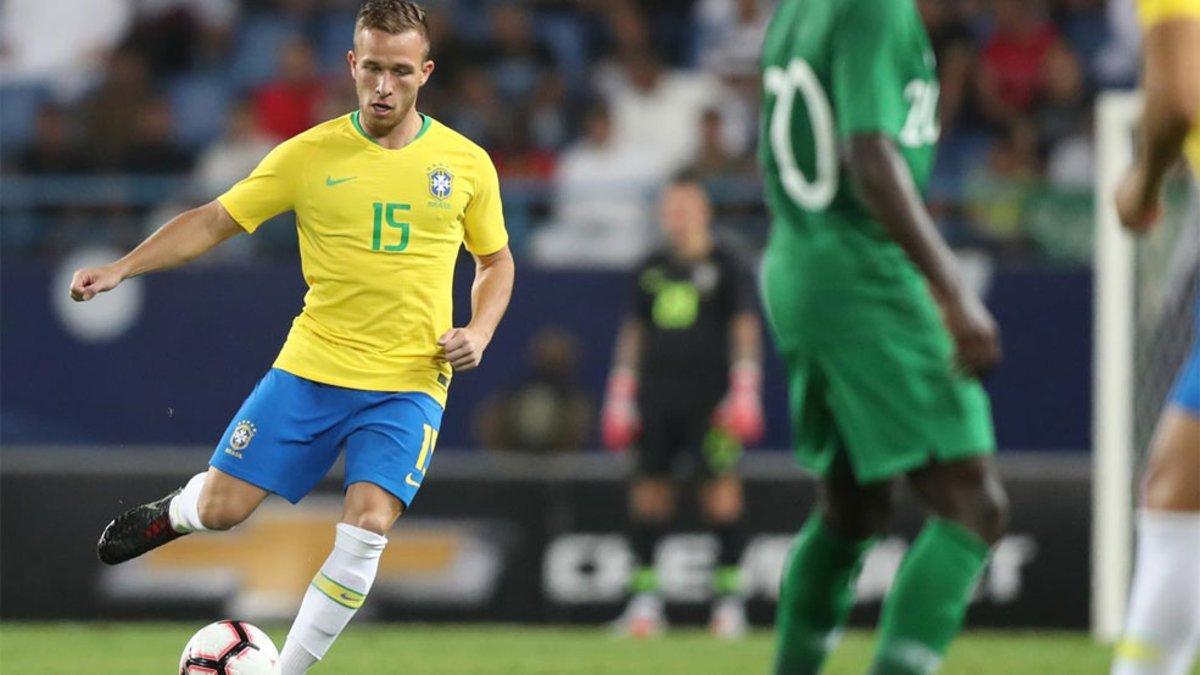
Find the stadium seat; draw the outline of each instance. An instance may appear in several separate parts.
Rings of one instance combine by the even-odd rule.
[[[322,17],[315,48],[319,68],[324,72],[331,72],[335,73],[345,66],[345,54],[351,46],[354,32],[355,16],[354,12],[330,12]]]
[[[11,157],[23,150],[33,136],[37,114],[39,109],[47,97],[47,90],[43,85],[31,83],[0,83],[0,144],[6,157]]]
[[[239,27],[237,40],[233,41],[237,48],[226,72],[233,76],[232,85],[241,88],[251,88],[266,81],[276,74],[282,49],[289,41],[302,37],[302,28],[298,22],[274,13],[259,13],[247,17]]]
[[[552,13],[542,13],[534,24],[534,30],[539,40],[543,41],[551,52],[557,65],[563,72],[565,81],[575,90],[585,85],[588,66],[586,35],[577,16]]]
[[[223,130],[230,104],[231,93],[227,85],[219,78],[203,75],[185,75],[170,83],[168,93],[174,120],[174,136],[177,142],[191,149],[198,149],[219,137]]]
[[[965,181],[977,164],[985,162],[991,141],[986,134],[968,129],[959,129],[953,133],[945,135],[941,140],[929,188],[929,198],[934,201],[958,202],[962,200],[965,187]]]

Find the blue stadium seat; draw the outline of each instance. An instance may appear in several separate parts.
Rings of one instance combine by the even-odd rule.
[[[355,17],[355,12],[330,12],[323,16],[318,32],[315,53],[320,69],[327,73],[334,73],[339,72],[347,67],[345,57],[347,51],[351,48],[354,33]]]
[[[0,148],[6,157],[10,157],[24,149],[33,137],[38,110],[47,99],[48,93],[43,85],[25,82],[0,84]]]
[[[438,3],[447,16],[453,17],[455,33],[467,44],[481,44],[489,40],[491,36],[489,9],[492,4],[499,4],[491,0],[453,0],[455,1]]]
[[[235,52],[226,72],[232,75],[232,84],[239,88],[251,88],[272,78],[277,72],[280,54],[284,46],[291,41],[302,37],[302,27],[295,21],[275,13],[258,13],[246,17],[239,26]]]
[[[544,42],[552,54],[556,64],[563,73],[565,81],[573,88],[582,87],[587,80],[586,76],[588,70],[586,32],[579,19],[573,15],[554,13],[545,13],[539,15],[534,26],[535,35]]]
[[[966,181],[977,164],[987,161],[991,138],[984,132],[963,128],[941,138],[929,188],[929,198],[934,201],[958,202],[962,200]]]
[[[230,106],[231,93],[228,86],[219,77],[202,75],[183,75],[170,83],[168,93],[174,120],[174,139],[190,149],[195,149],[211,142],[221,135]]]

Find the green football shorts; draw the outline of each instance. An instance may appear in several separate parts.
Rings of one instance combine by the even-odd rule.
[[[796,454],[800,465],[824,477],[838,452],[845,452],[857,481],[867,483],[887,479],[927,465],[994,453],[996,445],[987,395],[978,380],[960,374],[953,365],[954,345],[923,279],[906,259],[890,255],[868,256],[838,243],[808,247],[799,255],[793,246],[779,245],[775,237],[763,260],[762,287],[768,321],[788,369],[790,410]]]

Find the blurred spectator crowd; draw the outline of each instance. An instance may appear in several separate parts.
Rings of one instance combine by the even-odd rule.
[[[686,166],[708,178],[725,234],[751,248],[762,242],[767,226],[754,156],[758,123],[758,54],[773,0],[431,0],[427,3],[436,69],[418,107],[489,149],[504,182],[506,213],[514,243],[530,260],[545,266],[626,267],[656,241],[653,200],[664,177]],[[346,61],[357,3],[352,0],[7,0],[0,11],[0,153],[6,187],[0,195],[4,255],[54,256],[87,240],[128,247],[178,209],[210,199],[244,176],[275,143],[356,106]],[[1003,259],[1085,262],[1090,228],[1093,102],[1101,89],[1132,86],[1136,78],[1138,36],[1128,0],[917,0],[935,48],[941,82],[942,145],[930,199],[953,244],[983,249]],[[294,255],[292,228],[276,226],[225,251],[223,256]]]

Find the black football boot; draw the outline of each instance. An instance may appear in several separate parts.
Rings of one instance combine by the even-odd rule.
[[[170,523],[169,506],[171,499],[181,493],[182,487],[158,500],[132,508],[118,516],[106,526],[97,545],[97,554],[99,559],[106,564],[115,565],[139,556],[184,535],[174,530]]]

